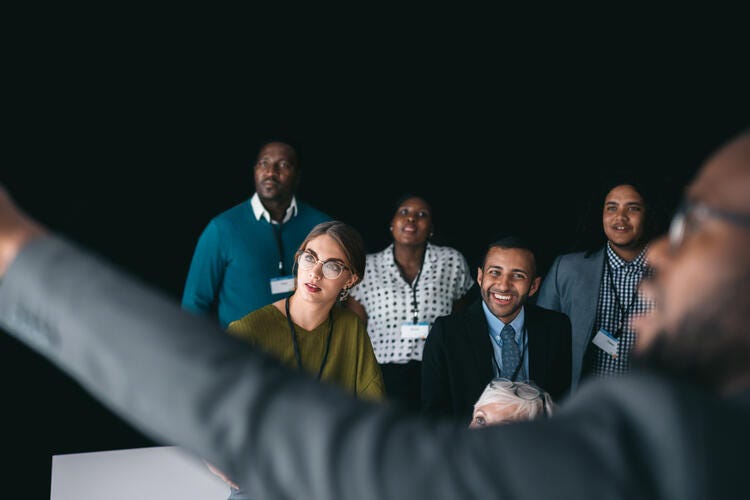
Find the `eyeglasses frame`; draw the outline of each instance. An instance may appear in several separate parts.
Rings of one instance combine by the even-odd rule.
[[[692,217],[699,219],[712,218],[722,220],[729,223],[746,228],[750,228],[750,214],[741,214],[714,208],[704,203],[692,201],[688,199],[683,199],[675,213],[670,223],[668,233],[668,238],[670,245],[673,249],[680,247],[684,240],[688,221]]]
[[[298,252],[294,262],[302,269],[312,269],[319,264],[321,265],[321,273],[324,278],[332,280],[338,279],[343,273],[345,269],[346,270],[351,272],[351,268],[343,263],[338,259],[334,258],[327,259],[325,260],[321,260],[315,255],[311,252],[307,250],[302,250]],[[323,267],[329,262],[334,262],[342,267],[342,271],[334,278],[330,278],[324,274]],[[304,254],[310,255],[314,260],[315,258],[315,263],[308,268],[303,266],[300,262],[300,260]]]

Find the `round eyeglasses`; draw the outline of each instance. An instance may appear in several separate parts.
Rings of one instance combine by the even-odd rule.
[[[341,276],[344,270],[351,270],[337,259],[330,259],[323,261],[319,260],[315,255],[308,251],[303,251],[299,256],[297,261],[301,270],[309,270],[315,267],[319,262],[322,266],[322,273],[325,278],[330,279],[336,279]]]
[[[491,386],[496,387],[501,387],[513,390],[518,397],[522,399],[531,401],[541,397],[541,391],[535,386],[529,383],[520,384],[506,378],[495,378],[490,383]]]

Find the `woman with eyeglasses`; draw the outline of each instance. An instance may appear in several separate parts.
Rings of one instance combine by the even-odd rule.
[[[516,382],[502,378],[496,378],[487,385],[475,404],[470,428],[474,429],[492,425],[549,417],[553,414],[555,407],[549,394],[530,382]]]
[[[366,324],[376,356],[382,369],[388,401],[415,412],[420,407],[421,365],[423,348],[432,323],[438,316],[446,315],[462,307],[467,292],[473,284],[465,257],[454,248],[432,244],[429,240],[433,233],[433,212],[429,203],[421,196],[406,194],[397,201],[390,223],[391,244],[382,251],[367,255],[367,269],[363,281],[352,294],[346,305],[359,314]]]
[[[300,246],[295,257],[295,290],[291,296],[256,310],[229,325],[228,332],[248,341],[286,364],[307,372],[318,379],[336,384],[358,398],[378,401],[384,399],[384,383],[365,326],[354,312],[338,305],[360,281],[365,271],[365,246],[360,234],[352,227],[340,221],[328,221],[315,226]]]

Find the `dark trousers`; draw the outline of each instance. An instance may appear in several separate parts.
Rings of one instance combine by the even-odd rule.
[[[421,362],[413,360],[404,364],[388,363],[380,365],[384,380],[386,395],[390,403],[410,411],[419,411],[420,407],[421,389]]]

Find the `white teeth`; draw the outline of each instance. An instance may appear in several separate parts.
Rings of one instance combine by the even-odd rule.
[[[499,294],[495,293],[494,296],[496,299],[501,300],[507,301],[511,300],[511,295],[507,295]]]

